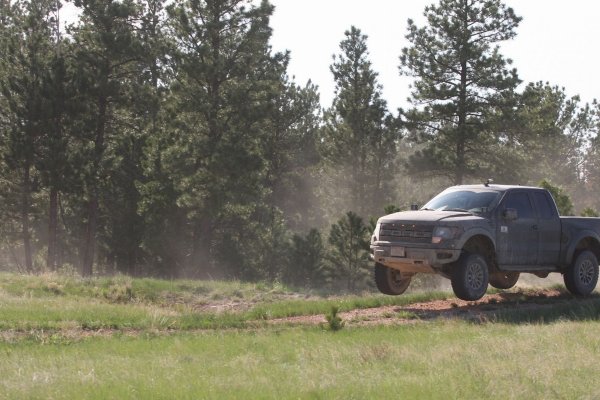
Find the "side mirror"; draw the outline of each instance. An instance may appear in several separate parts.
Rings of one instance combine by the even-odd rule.
[[[419,210],[419,206],[416,204],[412,204],[411,203],[410,210],[415,211]]]
[[[512,221],[518,219],[518,213],[516,209],[510,208],[506,208],[503,213],[503,217],[505,220]]]

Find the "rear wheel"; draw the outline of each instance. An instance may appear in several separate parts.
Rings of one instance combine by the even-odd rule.
[[[590,294],[595,288],[598,281],[599,271],[598,261],[594,253],[588,250],[584,250],[578,254],[573,263],[568,267],[563,276],[565,285],[569,292],[578,296],[585,296]]]
[[[400,271],[386,267],[383,264],[375,263],[374,277],[375,283],[380,292],[389,295],[399,295],[405,292],[409,286],[411,281],[411,276],[403,276]]]
[[[519,278],[520,274],[517,272],[498,272],[491,274],[489,280],[489,284],[493,287],[499,289],[509,289],[513,287],[517,282]]]
[[[451,277],[451,282],[453,290],[456,296],[462,300],[473,301],[480,299],[486,292],[489,280],[489,274],[487,262],[483,256],[476,254],[464,253],[459,259],[453,269]]]

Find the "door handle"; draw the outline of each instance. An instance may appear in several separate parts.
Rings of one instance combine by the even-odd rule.
[[[532,225],[531,228],[532,230],[537,231],[538,230],[538,226],[536,225]]]

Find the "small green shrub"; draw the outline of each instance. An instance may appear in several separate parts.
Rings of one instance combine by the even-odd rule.
[[[539,186],[543,188],[548,190],[552,195],[556,203],[558,209],[561,216],[570,216],[574,215],[574,206],[572,202],[571,198],[565,191],[562,187],[555,186],[545,179],[539,182]]]
[[[43,291],[44,290],[55,295],[64,295],[64,293],[63,286],[55,282],[51,281],[46,283],[45,287],[43,287]]]
[[[105,298],[111,302],[118,303],[127,303],[131,302],[134,298],[131,282],[124,282],[122,283],[114,283],[104,290],[103,294]]]
[[[588,207],[584,209],[583,209],[581,213],[581,216],[584,217],[600,217],[600,215],[595,209]]]
[[[341,330],[344,326],[345,323],[339,315],[338,316],[339,308],[336,306],[332,306],[330,313],[326,314],[326,318],[328,325],[328,329],[332,331],[337,331]]]

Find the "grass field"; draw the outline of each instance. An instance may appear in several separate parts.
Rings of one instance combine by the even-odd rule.
[[[23,276],[0,273],[0,399],[120,399],[133,398],[192,399],[335,398],[346,399],[385,398],[514,398],[600,398],[600,391],[594,383],[600,372],[600,299],[549,298],[518,295],[518,301],[496,306],[492,319],[476,320],[459,317],[404,320],[413,304],[454,298],[448,293],[427,293],[396,297],[364,296],[332,296],[294,292],[280,285],[182,281],[136,280],[122,277],[85,280],[58,276]],[[381,324],[365,325],[349,321],[343,329],[333,332],[324,324],[273,324],[275,318],[328,313],[335,304],[342,311],[380,307],[389,310]]]

